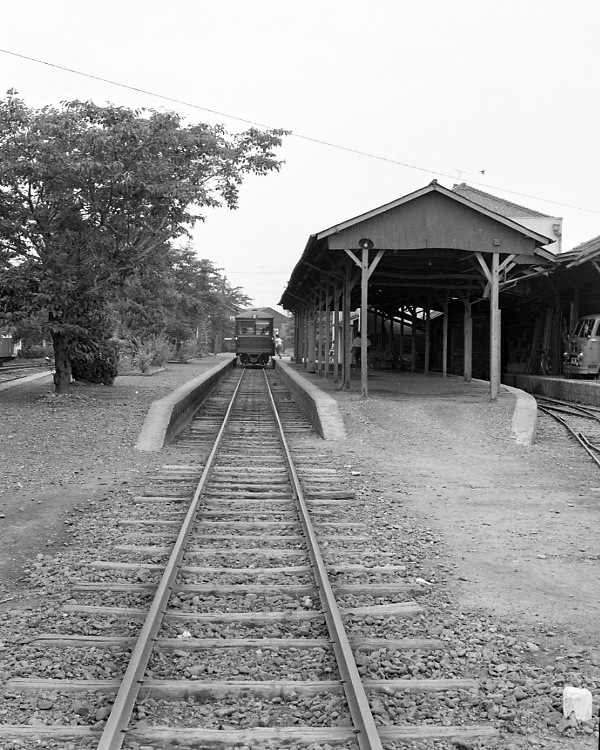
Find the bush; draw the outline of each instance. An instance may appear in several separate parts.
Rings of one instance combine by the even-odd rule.
[[[154,345],[155,349],[152,364],[156,366],[163,366],[167,360],[171,358],[173,350],[171,343],[166,338],[158,336],[154,338]]]
[[[175,353],[175,357],[177,360],[186,361],[196,356],[198,356],[197,351],[197,339],[193,338],[195,339],[190,339],[180,342],[178,347]]]
[[[37,345],[30,345],[18,351],[18,357],[25,359],[40,359],[48,357],[53,359],[54,355],[52,346]]]
[[[172,347],[168,340],[161,336],[153,336],[141,342],[138,342],[133,355],[133,365],[143,373],[147,372],[151,366],[161,367],[172,356]]]
[[[108,385],[112,385],[117,374],[118,350],[116,343],[108,340],[84,347],[79,345],[70,357],[72,377],[79,381],[84,380],[91,383]]]

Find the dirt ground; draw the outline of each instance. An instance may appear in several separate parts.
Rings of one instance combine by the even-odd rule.
[[[141,475],[165,461],[160,454],[138,452],[134,447],[152,401],[167,395],[180,385],[201,374],[216,364],[213,357],[186,364],[169,364],[167,368],[150,376],[119,376],[112,387],[74,384],[71,395],[54,396],[50,377],[0,391],[0,606],[15,607],[15,598],[23,607],[31,604],[30,592],[24,591],[20,583],[24,569],[38,554],[49,554],[71,544],[71,532],[91,501],[110,498],[112,493],[125,492],[139,482]]]
[[[361,400],[358,374],[353,374],[351,391],[338,391],[331,380],[314,375],[307,377],[337,400],[349,434],[342,449],[352,458],[351,463],[376,476],[386,492],[399,494],[407,511],[423,520],[444,537],[452,555],[453,573],[449,581],[462,607],[468,610],[480,608],[519,623],[523,627],[534,626],[564,637],[566,643],[599,647],[600,587],[600,470],[550,417],[540,416],[537,440],[531,448],[517,445],[510,428],[516,398],[504,390],[496,404],[489,403],[488,384],[402,372],[369,372],[369,400]]]

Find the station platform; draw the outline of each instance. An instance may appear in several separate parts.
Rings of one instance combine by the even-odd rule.
[[[566,378],[562,376],[547,376],[507,373],[502,375],[502,383],[522,390],[534,395],[545,396],[550,398],[597,406],[600,406],[600,380],[594,380],[578,378]]]
[[[489,382],[477,379],[466,382],[459,376],[450,375],[446,377],[436,372],[425,373],[400,370],[368,370],[368,398],[389,400],[395,402],[413,399],[442,399],[455,401],[457,405],[476,402],[489,403]],[[341,381],[334,381],[333,372],[329,370],[326,377],[321,373],[308,373],[303,365],[292,363],[285,360],[277,360],[277,365],[288,385],[313,423],[326,439],[339,439],[344,429],[335,404],[341,397],[361,399],[361,375],[359,370],[351,370],[350,390],[341,390]],[[511,422],[511,429],[517,443],[530,446],[535,440],[537,424],[537,405],[534,397],[523,390],[508,384],[502,384],[498,400],[509,402],[514,405]]]

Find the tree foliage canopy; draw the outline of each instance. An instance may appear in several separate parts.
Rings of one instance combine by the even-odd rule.
[[[206,352],[210,340],[214,348],[216,329],[222,325],[226,310],[237,310],[249,305],[250,301],[241,289],[232,287],[211,261],[198,258],[190,244],[180,248],[169,247],[154,266],[145,265],[127,279],[125,293],[116,304],[116,329],[120,338],[134,341],[156,336],[166,336],[176,347],[184,342],[201,334],[203,347]]]
[[[282,131],[262,131],[255,129],[229,136],[222,127],[204,124],[186,125],[178,114],[75,101],[31,110],[12,90],[0,104],[0,315],[5,321],[25,319],[44,311],[55,348],[58,391],[69,376],[69,354],[81,339],[93,340],[99,330],[104,337],[107,325],[107,306],[122,295],[126,280],[135,276],[144,265],[153,266],[167,253],[172,241],[188,233],[195,222],[203,219],[202,208],[224,205],[236,209],[241,181],[248,174],[264,175],[280,167],[273,150],[281,144]]]

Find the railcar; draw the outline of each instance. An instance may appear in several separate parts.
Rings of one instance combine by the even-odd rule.
[[[16,356],[13,336],[2,334],[0,334],[0,366],[4,360],[5,361],[15,359]]]
[[[563,374],[568,377],[585,376],[595,378],[600,377],[600,314],[592,314],[579,318],[572,335],[568,338],[566,350],[563,356]]]
[[[241,366],[252,366],[265,367],[269,365],[274,366],[273,356],[275,352],[274,329],[274,317],[258,309],[249,309],[235,316],[235,351]]]

